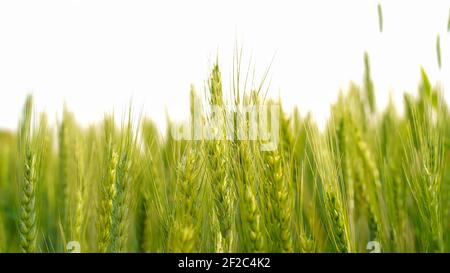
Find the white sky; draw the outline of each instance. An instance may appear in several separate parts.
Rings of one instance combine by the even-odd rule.
[[[440,81],[448,91],[450,75],[450,35],[446,30],[450,4],[450,0],[418,1],[381,1],[384,15],[384,33],[378,33],[377,0],[243,1],[191,1],[118,1],[74,0],[34,1],[0,1],[0,128],[16,128],[26,93],[34,93],[38,109],[47,111],[54,122],[61,111],[64,100],[80,121],[86,123],[100,120],[105,112],[114,109],[121,113],[133,98],[133,105],[155,120],[164,128],[166,107],[172,117],[180,119],[187,113],[189,88],[191,82],[202,92],[209,68],[218,51],[225,84],[229,84],[233,49],[237,40],[244,48],[244,63],[252,59],[257,72],[263,73],[275,55],[271,71],[271,94],[277,97],[279,93],[287,109],[298,104],[303,114],[310,109],[320,121],[326,117],[330,103],[335,100],[339,88],[346,88],[350,80],[361,82],[363,71],[363,52],[368,51],[371,58],[373,75],[379,104],[385,105],[390,91],[399,103],[404,90],[415,90],[420,74],[420,65],[424,67],[433,81]],[[438,33],[441,37],[443,68],[439,71],[436,58],[436,38]]]

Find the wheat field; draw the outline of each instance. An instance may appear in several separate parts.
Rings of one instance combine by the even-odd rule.
[[[392,102],[384,109],[377,107],[374,86],[370,73],[369,56],[365,55],[365,71],[362,83],[352,83],[346,91],[340,92],[338,99],[331,107],[331,114],[324,128],[319,128],[311,114],[301,116],[296,108],[291,114],[284,111],[280,100],[266,97],[263,88],[246,89],[242,83],[245,75],[235,68],[232,90],[222,90],[222,78],[218,64],[212,67],[205,94],[191,93],[191,105],[196,99],[202,102],[204,122],[212,117],[207,108],[212,105],[256,106],[264,104],[280,105],[279,142],[275,149],[262,152],[259,140],[175,140],[169,131],[175,124],[169,120],[167,132],[162,133],[152,121],[144,117],[135,120],[130,113],[120,115],[106,114],[102,122],[83,127],[66,107],[60,121],[51,122],[45,113],[35,113],[32,95],[26,99],[17,132],[0,131],[0,252],[258,252],[371,252],[375,244],[381,252],[450,252],[450,221],[449,112],[441,90],[432,84],[423,69],[417,92],[404,95],[403,110]]]

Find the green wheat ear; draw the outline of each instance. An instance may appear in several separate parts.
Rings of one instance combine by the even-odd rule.
[[[36,239],[37,235],[36,216],[36,182],[37,178],[36,169],[36,157],[30,150],[26,150],[26,157],[25,170],[22,188],[22,195],[20,203],[21,209],[20,219],[19,223],[20,243],[21,248],[23,253],[32,253],[36,251]]]
[[[328,192],[326,195],[326,206],[330,216],[333,229],[333,238],[335,246],[337,251],[341,253],[345,253],[349,251],[348,244],[348,237],[347,239],[345,228],[342,217],[336,198],[335,194],[332,192]]]
[[[107,252],[110,241],[111,233],[113,210],[113,202],[116,195],[116,187],[115,183],[117,174],[117,167],[119,159],[119,156],[113,147],[112,142],[110,138],[110,132],[106,132],[107,136],[107,148],[105,164],[107,164],[108,168],[101,183],[100,189],[101,197],[99,210],[98,239],[98,252]]]
[[[210,104],[213,105],[223,105],[223,97],[221,73],[219,68],[218,61],[216,61],[216,63],[213,68],[208,84],[210,92]]]
[[[20,247],[23,253],[31,253],[36,252],[37,246],[37,224],[36,199],[37,169],[37,157],[32,146],[31,133],[31,120],[33,105],[33,100],[31,96],[28,96],[26,102],[24,110],[24,118],[20,127],[21,128],[19,148],[23,162],[21,168],[22,178],[21,176],[20,187],[21,192],[20,203],[19,229]]]
[[[248,238],[248,245],[246,246],[250,252],[259,252],[263,251],[264,243],[261,227],[261,215],[258,207],[256,198],[250,186],[245,186],[245,190],[243,200],[244,205],[243,206],[245,225]]]
[[[168,245],[170,251],[173,252],[180,253],[193,252],[197,250],[197,246],[199,235],[198,219],[199,211],[197,200],[201,186],[201,174],[199,171],[199,159],[193,147],[191,146],[186,147],[185,153],[178,163],[175,199],[176,205],[174,206],[173,223],[169,236]]]
[[[269,211],[268,211],[271,227],[272,235],[275,240],[276,248],[277,251],[288,252],[292,252],[293,246],[292,248],[291,227],[291,215],[290,198],[288,184],[285,178],[281,156],[277,150],[272,152],[266,152],[265,156],[265,160],[267,171],[267,180],[263,181],[270,186],[268,199]]]
[[[381,34],[383,31],[383,19],[382,8],[381,3],[378,3],[378,8],[377,6],[378,14],[379,30]]]

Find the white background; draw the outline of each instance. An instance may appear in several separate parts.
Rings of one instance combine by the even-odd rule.
[[[330,103],[334,101],[340,88],[346,88],[351,80],[360,83],[363,75],[363,52],[369,51],[379,106],[385,105],[390,93],[399,104],[404,91],[415,91],[420,75],[420,66],[424,67],[433,81],[438,81],[448,91],[450,75],[450,35],[447,31],[450,0],[418,1],[381,1],[384,15],[384,33],[378,32],[377,0],[245,1],[185,1],[121,1],[105,0],[67,1],[63,0],[31,1],[0,1],[0,128],[16,128],[26,93],[33,93],[39,110],[46,110],[55,123],[65,102],[83,124],[100,120],[106,111],[123,112],[131,100],[136,108],[155,120],[164,128],[166,108],[172,118],[180,119],[187,113],[189,88],[192,83],[202,92],[211,65],[218,52],[225,86],[229,86],[233,51],[237,41],[244,49],[243,62],[251,61],[257,72],[256,81],[272,61],[270,94],[274,97],[280,95],[287,109],[298,105],[302,113],[311,110],[320,122],[326,118]],[[436,38],[439,33],[441,37],[443,68],[439,71],[436,58]]]

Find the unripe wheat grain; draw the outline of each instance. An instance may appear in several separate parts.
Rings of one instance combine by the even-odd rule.
[[[98,248],[99,252],[107,252],[110,240],[110,235],[112,223],[113,205],[113,201],[115,197],[116,193],[115,183],[116,177],[116,172],[118,161],[118,154],[112,150],[111,143],[109,143],[111,151],[110,154],[108,171],[104,180],[101,187],[102,198],[100,206],[99,218],[99,222],[98,226],[99,230],[99,235]]]
[[[268,185],[270,186],[268,203],[271,226],[270,228],[273,232],[273,238],[276,244],[276,249],[285,252],[292,252],[292,240],[290,231],[291,229],[291,212],[289,190],[287,183],[283,175],[283,166],[281,158],[277,150],[274,152],[270,152],[265,155],[265,159],[267,168]]]
[[[36,222],[36,183],[37,179],[36,168],[36,156],[28,148],[26,154],[25,171],[21,192],[20,208],[21,206],[20,215],[19,228],[20,242],[20,246],[23,253],[31,253],[36,252],[37,225]]]

